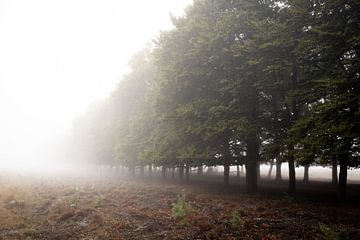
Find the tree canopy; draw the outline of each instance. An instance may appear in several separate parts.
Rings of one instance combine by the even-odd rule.
[[[330,164],[334,161],[340,165],[340,187],[342,195],[346,194],[346,168],[359,166],[360,149],[360,58],[360,1],[330,0],[287,0],[282,1],[262,0],[256,1],[234,0],[195,0],[182,17],[172,17],[174,28],[161,33],[152,46],[138,52],[129,63],[131,70],[119,83],[116,89],[106,102],[94,106],[74,125],[74,139],[83,139],[76,142],[76,148],[85,153],[84,157],[94,162],[128,166],[132,168],[153,165],[168,167],[185,167],[224,165],[224,182],[229,185],[229,166],[246,164],[246,181],[248,192],[254,192],[257,188],[257,173],[260,162],[276,160],[289,162],[289,194],[295,195],[295,164]]]

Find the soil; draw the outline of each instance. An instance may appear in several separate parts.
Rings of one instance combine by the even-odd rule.
[[[17,176],[3,176],[0,180],[0,239],[53,239],[93,239],[209,239],[261,239],[265,240],[286,239],[325,239],[320,226],[329,227],[331,234],[345,234],[348,239],[360,239],[360,204],[356,201],[327,201],[323,199],[291,198],[276,191],[270,195],[268,190],[253,196],[243,193],[203,184],[182,185],[154,179],[136,180],[125,178],[80,178],[32,178]],[[183,218],[175,218],[174,204],[181,205],[185,202],[189,209]],[[178,202],[183,191],[186,197],[184,202]]]

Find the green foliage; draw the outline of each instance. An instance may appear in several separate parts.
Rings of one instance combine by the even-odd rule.
[[[237,226],[242,226],[244,224],[244,220],[242,220],[242,219],[239,212],[235,210],[233,212],[232,210],[230,222],[234,225]]]
[[[102,208],[104,205],[104,197],[100,196],[97,196],[95,202],[94,207],[97,208]]]
[[[192,206],[191,203],[186,200],[186,194],[184,190],[177,196],[177,200],[175,204],[174,202],[172,205],[172,217],[181,221],[181,223],[185,225],[188,224],[187,217],[194,211]]]
[[[120,164],[132,167],[154,164],[160,166],[180,165],[184,163],[209,165],[245,163],[248,167],[248,187],[254,187],[257,183],[253,168],[259,161],[270,161],[280,156],[284,162],[288,160],[293,171],[296,160],[298,164],[330,164],[335,159],[340,165],[343,173],[349,167],[358,167],[360,163],[360,142],[359,138],[360,120],[360,90],[359,86],[360,48],[359,1],[333,0],[317,2],[303,0],[279,1],[211,0],[197,0],[188,9],[183,17],[173,18],[174,28],[161,33],[153,47],[146,48],[135,55],[129,63],[130,70],[107,101],[92,106],[86,114],[77,121],[74,130],[74,144],[76,151],[84,153],[82,158],[103,164]],[[294,183],[294,175],[289,180]]]
[[[337,232],[329,227],[330,226],[324,225],[326,224],[319,223],[319,227],[321,232],[326,240],[350,240],[350,238],[346,232],[340,231],[342,232]]]

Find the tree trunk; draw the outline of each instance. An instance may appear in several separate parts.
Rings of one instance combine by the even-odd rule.
[[[202,175],[203,171],[203,167],[201,164],[199,167],[198,165],[197,171],[197,175]]]
[[[257,168],[257,164],[259,161],[259,147],[255,140],[253,139],[248,141],[247,142],[247,154],[246,173],[246,182],[247,192],[252,193],[257,192]]]
[[[348,160],[346,156],[344,159],[340,159],[340,167],[339,180],[339,184],[340,196],[341,198],[345,198],[347,193],[347,174]]]
[[[144,179],[144,167],[142,164],[140,167],[141,178]]]
[[[241,165],[241,167],[240,174],[244,174],[244,165]]]
[[[279,157],[278,159],[277,157],[276,162],[276,181],[281,181],[282,179],[281,169],[282,163]]]
[[[245,165],[246,171],[246,184],[247,192],[249,193],[253,193],[257,191],[257,169],[256,164],[253,164],[249,163]]]
[[[185,174],[186,173],[185,177],[187,184],[189,182],[190,170],[190,164],[187,163],[185,167],[185,172],[186,170]]]
[[[175,167],[176,166],[172,165],[172,178],[174,181],[175,177]]]
[[[309,181],[309,165],[308,164],[304,166],[304,176],[303,181],[304,183],[308,183]]]
[[[229,181],[230,169],[230,165],[228,160],[225,160],[224,163],[224,182],[225,186],[229,186]]]
[[[179,167],[179,180],[181,184],[183,182],[184,174],[184,165],[182,162]]]
[[[135,174],[135,166],[131,166],[130,168],[131,176],[133,176],[134,178]]]
[[[237,165],[237,176],[239,179],[240,175],[240,167],[241,166]]]
[[[149,177],[153,176],[152,175],[152,164],[149,164],[148,169],[149,173]]]
[[[272,160],[270,164],[270,166],[268,174],[268,178],[271,178],[272,170],[273,170],[274,160]]]
[[[261,173],[260,172],[260,168],[261,164],[260,161],[257,161],[257,166],[256,164],[257,168],[257,176],[258,182],[260,179]]]
[[[288,160],[289,172],[289,186],[288,193],[290,197],[294,197],[295,196],[296,186],[295,166],[295,163],[294,156],[290,156]]]
[[[295,162],[295,158],[292,152],[291,155],[288,160],[289,172],[289,196],[291,197],[295,197],[296,189]],[[299,119],[299,108],[298,103],[296,98],[294,98],[293,97],[291,111],[288,107],[287,109],[289,114],[288,118],[292,123]],[[298,84],[298,73],[297,64],[295,60],[293,60],[292,69],[291,83],[291,87],[292,89],[296,89]],[[291,152],[294,150],[294,145],[290,145],[288,150]]]
[[[166,179],[166,166],[162,166],[162,178],[165,179]]]
[[[332,162],[332,184],[335,186],[339,185],[338,184],[338,176],[337,161],[335,158]]]

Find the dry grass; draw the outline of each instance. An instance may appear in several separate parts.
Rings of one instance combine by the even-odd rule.
[[[199,191],[195,191],[190,187],[186,187],[187,200],[193,206],[194,211],[188,218],[189,224],[183,225],[172,217],[171,208],[181,190],[179,186],[165,183],[156,184],[126,181],[120,182],[115,179],[84,181],[39,179],[32,181],[26,179],[4,178],[0,180],[0,239],[143,239],[323,239],[317,223],[323,222],[337,229],[346,230],[355,239],[360,239],[360,224],[357,220],[360,206],[350,206],[344,205],[298,202],[290,202],[282,198],[269,199],[261,196],[231,195],[226,196]],[[232,220],[235,210],[240,224],[235,224]]]

